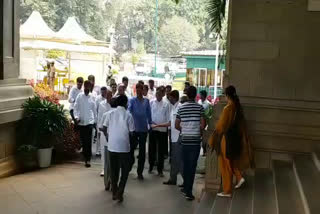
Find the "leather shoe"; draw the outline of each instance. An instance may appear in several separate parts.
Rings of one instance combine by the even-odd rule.
[[[176,182],[174,182],[170,180],[167,181],[162,183],[165,185],[176,185]]]

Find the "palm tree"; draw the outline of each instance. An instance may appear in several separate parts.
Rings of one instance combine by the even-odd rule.
[[[207,11],[209,16],[209,20],[211,25],[211,30],[221,36],[221,32],[226,15],[227,4],[227,0],[207,0]],[[178,3],[183,0],[171,0],[178,4]]]

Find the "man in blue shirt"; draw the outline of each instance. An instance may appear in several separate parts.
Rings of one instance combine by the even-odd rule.
[[[139,83],[136,86],[136,91],[137,97],[130,98],[128,110],[132,114],[134,122],[135,128],[135,133],[136,139],[131,147],[132,165],[134,164],[134,151],[139,143],[138,166],[137,171],[139,181],[144,179],[143,175],[143,171],[145,162],[146,148],[146,141],[149,127],[150,127],[152,122],[151,117],[151,110],[150,105],[148,99],[143,98],[143,85]]]

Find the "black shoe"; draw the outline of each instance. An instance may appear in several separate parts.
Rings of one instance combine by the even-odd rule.
[[[110,181],[105,188],[106,191],[108,191],[112,188],[111,187]]]
[[[123,200],[123,195],[121,193],[120,196],[119,194],[117,198],[120,203],[123,202],[124,198]]]
[[[88,162],[86,162],[85,165],[86,168],[90,168],[91,166],[92,165]]]
[[[195,198],[192,194],[190,195],[185,195],[185,198],[189,201],[193,201]]]
[[[113,194],[112,199],[113,200],[117,200],[118,198],[116,194]]]
[[[138,180],[142,180],[140,181],[144,180],[144,178],[142,174],[140,175],[138,175]]]
[[[174,182],[170,180],[167,181],[162,183],[165,185],[176,185],[176,182]]]
[[[186,193],[184,189],[182,188],[180,191],[183,196],[186,196]]]
[[[177,186],[180,188],[184,188],[184,184],[181,184]]]

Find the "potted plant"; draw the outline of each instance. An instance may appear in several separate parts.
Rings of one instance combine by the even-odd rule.
[[[24,112],[23,111],[22,126],[25,132],[26,140],[32,145],[36,146],[38,150],[38,163],[41,168],[49,167],[51,163],[52,150],[55,143],[57,139],[62,136],[63,133],[68,124],[68,120],[64,109],[62,105],[56,104],[51,102],[47,100],[42,99],[38,96],[35,96],[29,99],[22,105]]]
[[[23,171],[29,171],[34,169],[37,168],[38,165],[37,160],[37,149],[36,147],[32,145],[28,145],[24,144],[24,145],[19,146],[17,150],[18,154],[18,159]]]

